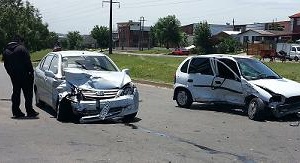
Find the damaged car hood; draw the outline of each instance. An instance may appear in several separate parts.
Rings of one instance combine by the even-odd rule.
[[[114,71],[97,71],[85,70],[73,68],[68,68],[64,70],[65,72],[65,80],[83,89],[111,89],[120,88],[131,81],[130,77],[124,72]]]
[[[286,97],[299,96],[300,96],[300,83],[298,83],[294,81],[287,79],[284,78],[280,79],[264,79],[248,81],[251,83],[256,85],[260,87],[268,90],[273,92],[277,94],[280,94]]]

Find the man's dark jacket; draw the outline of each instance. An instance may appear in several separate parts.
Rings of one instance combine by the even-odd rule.
[[[3,53],[3,59],[5,68],[8,74],[13,78],[20,78],[18,79],[25,77],[29,75],[33,75],[33,67],[31,62],[29,53],[27,49],[22,45],[16,42],[10,42],[6,47]]]

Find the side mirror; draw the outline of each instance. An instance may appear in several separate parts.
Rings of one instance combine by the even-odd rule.
[[[53,78],[55,78],[55,74],[51,71],[46,70],[45,72],[45,76]]]
[[[128,69],[124,69],[121,71],[126,73],[126,74],[130,76],[130,70]]]

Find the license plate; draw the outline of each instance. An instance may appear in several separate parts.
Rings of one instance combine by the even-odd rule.
[[[100,119],[103,120],[104,120],[109,111],[110,108],[109,103],[106,103],[100,113]]]

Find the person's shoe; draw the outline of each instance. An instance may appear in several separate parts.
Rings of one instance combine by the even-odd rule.
[[[17,118],[15,119],[20,118],[26,117],[25,116],[25,114],[21,112],[12,116],[14,117],[12,118]]]
[[[38,112],[34,111],[32,112],[27,114],[27,117],[36,117],[40,114]]]

